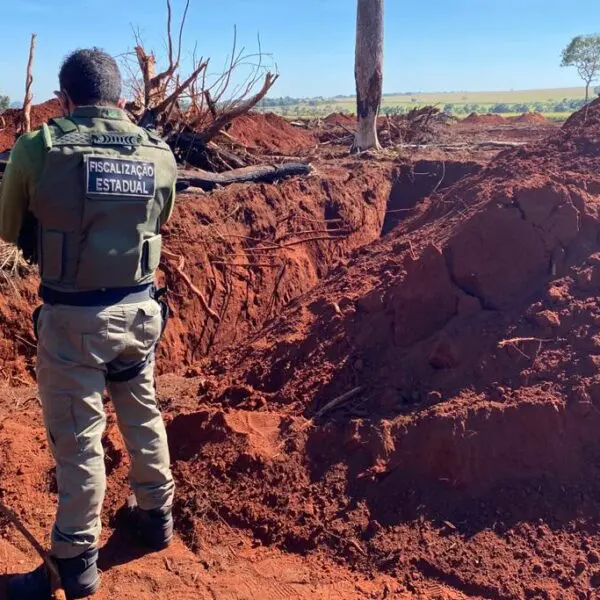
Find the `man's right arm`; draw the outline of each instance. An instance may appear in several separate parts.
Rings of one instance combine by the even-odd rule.
[[[25,169],[27,162],[27,155],[22,143],[17,142],[11,153],[0,187],[0,238],[9,243],[17,243],[23,222],[29,206],[29,189]]]
[[[34,259],[37,246],[37,225],[33,216],[29,211],[30,203],[42,172],[45,155],[45,149],[41,132],[36,132],[22,136],[16,143],[10,155],[0,190],[0,238],[7,242],[14,243],[21,247],[27,259]]]

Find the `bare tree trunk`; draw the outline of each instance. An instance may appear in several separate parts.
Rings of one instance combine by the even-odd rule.
[[[33,81],[32,69],[35,50],[36,34],[32,34],[31,39],[29,58],[27,67],[26,78],[26,87],[23,108],[23,133],[29,133],[31,130],[31,109],[33,97],[32,96],[31,88]]]
[[[381,104],[383,80],[383,38],[384,16],[384,0],[358,0],[355,72],[357,99],[357,108],[358,122],[357,131],[352,151],[361,151],[372,148],[380,149],[377,133],[377,118]]]
[[[589,93],[590,81],[586,81],[585,94],[585,103],[587,106],[589,99]]]

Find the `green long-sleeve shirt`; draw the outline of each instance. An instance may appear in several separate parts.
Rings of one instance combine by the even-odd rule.
[[[22,224],[29,207],[30,198],[32,198],[42,173],[45,159],[45,149],[41,133],[37,131],[20,137],[12,150],[0,188],[0,238],[7,242],[17,243]]]
[[[21,136],[12,150],[0,187],[0,238],[7,242],[17,243],[21,229],[37,186],[43,172],[46,155],[46,150],[42,132],[40,130]],[[129,120],[123,111],[114,108],[102,107],[78,107],[73,114],[73,118],[90,119],[106,119]],[[171,216],[175,198],[175,187],[165,208],[161,221],[163,225]]]

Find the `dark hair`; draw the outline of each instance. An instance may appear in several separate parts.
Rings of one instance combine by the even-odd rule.
[[[105,52],[97,48],[75,50],[63,62],[59,75],[60,88],[67,93],[74,104],[79,106],[88,105],[114,105],[118,103],[121,95],[122,80],[118,65],[114,58]]]

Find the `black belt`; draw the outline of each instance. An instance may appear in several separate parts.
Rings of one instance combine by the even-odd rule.
[[[81,307],[102,307],[109,306],[121,303],[130,303],[141,302],[150,298],[152,295],[154,288],[153,284],[146,284],[142,285],[119,288],[109,288],[102,290],[71,292],[64,292],[51,289],[44,285],[40,286],[39,294],[44,303],[52,305],[61,305]]]

